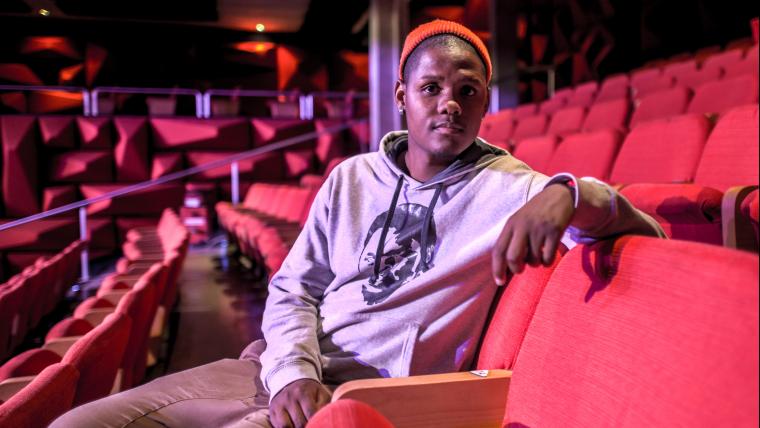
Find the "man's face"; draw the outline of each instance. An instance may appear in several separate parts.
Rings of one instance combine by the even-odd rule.
[[[422,50],[417,66],[409,71],[408,81],[397,85],[396,99],[405,108],[409,135],[410,150],[416,149],[424,152],[432,159],[443,161],[451,161],[471,144],[479,131],[480,123],[488,105],[488,92],[483,63],[475,52],[463,46],[457,44],[440,46],[432,45]]]

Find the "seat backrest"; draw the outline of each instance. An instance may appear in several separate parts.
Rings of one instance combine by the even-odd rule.
[[[582,125],[585,118],[586,112],[585,107],[579,106],[575,106],[571,107],[568,107],[558,110],[552,116],[545,134],[563,136],[580,131]]]
[[[522,118],[517,123],[512,136],[512,140],[519,143],[522,139],[543,135],[546,128],[548,121],[547,115],[539,113],[535,115]]]
[[[719,80],[723,72],[720,67],[713,67],[713,68],[693,70],[676,76],[676,80],[677,84],[694,90],[699,86],[708,82]]]
[[[757,185],[760,181],[758,174],[759,165],[758,132],[758,104],[735,108],[725,113],[718,122],[707,140],[695,174],[695,183],[724,191],[733,186],[744,185]]]
[[[129,339],[122,362],[123,374],[122,383],[123,389],[129,388],[139,383],[143,377],[146,363],[148,338],[155,311],[151,312],[155,295],[154,290],[148,281],[141,279],[120,301],[116,311],[128,315],[132,321],[132,325]]]
[[[513,118],[517,120],[523,119],[523,118],[532,116],[538,113],[538,105],[534,103],[528,103],[522,104],[514,108],[513,113]]]
[[[697,68],[696,60],[692,59],[684,61],[672,63],[667,65],[663,69],[663,75],[668,76],[672,76],[676,78],[681,75],[696,70]]]
[[[514,128],[514,111],[510,109],[506,109],[485,117],[481,126],[480,136],[490,143],[500,146],[506,145],[512,136]]]
[[[77,369],[70,365],[58,363],[48,367],[35,377],[31,383],[15,394],[7,402],[0,404],[0,427],[45,427],[58,417],[70,409],[74,396],[76,383],[79,376]]]
[[[574,134],[564,139],[557,147],[548,165],[546,173],[551,175],[563,172],[569,172],[578,176],[591,176],[602,180],[606,180],[618,151],[622,138],[619,132],[609,129],[594,132]]]
[[[632,129],[625,139],[610,174],[610,182],[617,184],[644,183],[677,183],[692,182],[695,171],[711,126],[709,120],[703,115],[683,115],[667,119],[645,122]]]
[[[742,49],[731,49],[729,50],[715,54],[705,59],[702,65],[703,70],[717,69],[720,70],[726,66],[742,61],[745,53]]]
[[[108,395],[112,388],[118,370],[121,364],[130,334],[131,320],[128,316],[122,313],[115,313],[110,315],[99,325],[75,342],[64,356],[62,362],[76,367],[80,373],[73,405],[76,406]]]
[[[602,102],[598,101],[593,104],[587,114],[582,126],[582,131],[594,131],[606,128],[611,128],[621,130],[626,128],[630,111],[630,104],[627,97],[621,97]]]
[[[0,382],[9,378],[28,376],[33,376],[39,373],[46,367],[61,361],[61,357],[51,350],[39,348],[34,348],[23,352],[17,355],[6,362],[0,367]]]
[[[567,98],[557,98],[553,97],[540,103],[539,112],[544,114],[551,115],[565,106]]]
[[[545,136],[535,137],[523,140],[519,146],[513,152],[514,157],[524,162],[533,169],[540,172],[545,171],[549,161],[551,158],[557,145],[558,137],[551,135]]]
[[[678,86],[669,89],[652,93],[639,99],[635,103],[635,108],[630,121],[631,128],[647,120],[660,119],[683,114],[686,110],[691,98],[691,91],[683,86]]]
[[[725,79],[718,81],[709,82],[701,85],[697,88],[693,97],[686,111],[690,113],[714,113],[721,114],[734,107],[758,102],[758,80],[756,76],[748,75],[743,75],[738,77]]]
[[[575,87],[572,95],[567,100],[566,107],[588,107],[594,101],[598,87],[598,83],[594,81],[586,82]]]
[[[524,336],[545,286],[560,260],[559,253],[550,267],[527,267],[522,273],[512,277],[499,296],[498,301],[488,323],[478,353],[477,370],[494,369],[512,369]]]
[[[50,328],[45,337],[45,342],[55,339],[72,336],[82,336],[84,335],[93,329],[92,324],[85,319],[72,317],[68,317],[60,321]]]
[[[598,103],[623,98],[628,98],[630,91],[629,85],[630,83],[630,78],[625,74],[616,74],[607,77],[602,83],[594,103]]]
[[[563,257],[545,288],[519,351],[508,396],[507,415],[513,426],[756,426],[758,418],[758,257],[754,254],[693,242],[626,236],[613,243],[603,242],[590,247],[578,246]]]

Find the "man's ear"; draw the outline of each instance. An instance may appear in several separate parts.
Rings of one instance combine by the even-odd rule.
[[[405,108],[405,84],[402,80],[397,80],[395,86],[394,90],[395,96],[395,100],[398,110]]]
[[[487,89],[486,96],[486,100],[483,113],[482,112],[482,117],[484,117],[488,114],[490,106],[491,94],[491,90],[490,85]]]

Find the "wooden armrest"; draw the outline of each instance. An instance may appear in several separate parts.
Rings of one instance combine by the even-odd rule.
[[[333,394],[332,402],[343,398],[358,400],[369,404],[385,416],[394,426],[401,427],[409,426],[420,427],[501,427],[505,414],[507,398],[512,372],[508,370],[489,370],[476,372],[464,372],[396,378],[371,379],[351,381],[339,386]]]
[[[14,394],[21,390],[33,380],[37,376],[25,376],[21,377],[17,377],[5,379],[4,381],[0,382],[0,401],[4,402],[9,400]]]
[[[66,353],[71,346],[82,336],[68,336],[66,337],[56,338],[46,342],[42,347],[43,349],[47,349],[52,351],[59,355],[62,359]]]
[[[747,250],[756,251],[758,245],[755,241],[754,232],[751,223],[740,214],[741,203],[751,192],[758,188],[758,186],[738,186],[728,189],[724,194],[721,206],[721,223],[723,238],[723,245],[727,247]]]

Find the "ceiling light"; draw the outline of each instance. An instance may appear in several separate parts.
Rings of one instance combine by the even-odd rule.
[[[265,30],[265,26],[263,24],[259,23],[257,25],[256,23],[255,29],[259,32],[264,32]]]
[[[38,13],[43,16],[48,17],[46,16],[50,16],[50,11],[46,9],[42,8],[43,9],[39,9]]]

